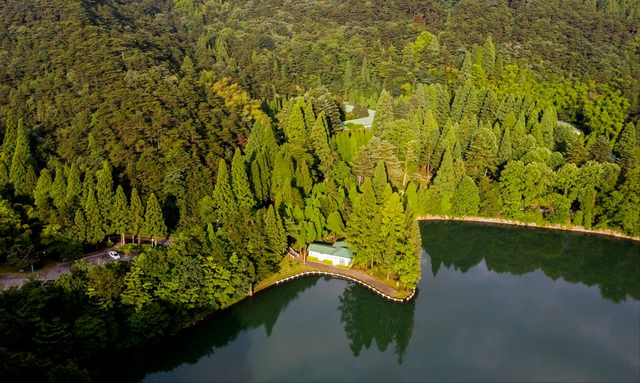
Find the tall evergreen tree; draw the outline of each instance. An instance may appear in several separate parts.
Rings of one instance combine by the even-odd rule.
[[[237,211],[236,208],[236,203],[230,183],[230,179],[227,166],[224,160],[220,158],[215,188],[214,186],[213,199],[214,203],[217,209],[217,214],[220,220],[224,223],[229,223],[235,215]]]
[[[496,58],[496,49],[491,37],[492,36],[488,36],[483,46],[482,53],[482,67],[487,74],[491,74],[494,69]]]
[[[402,239],[405,234],[405,223],[401,198],[397,193],[393,193],[387,202],[385,201],[380,220],[380,236],[382,239],[382,246],[380,249],[387,279],[388,281],[391,271],[395,269],[395,265],[398,255],[398,249],[401,248]]]
[[[75,238],[78,242],[82,243],[89,242],[87,239],[87,224],[84,213],[81,209],[77,209],[75,213],[74,220],[74,230]]]
[[[614,147],[614,151],[617,157],[616,162],[624,172],[625,170],[632,169],[640,163],[640,143],[636,142],[636,134],[634,126],[630,123],[623,128]]]
[[[77,165],[74,163],[71,167],[69,173],[67,184],[66,197],[65,201],[68,207],[75,207],[79,204],[79,200],[81,196],[82,190],[82,184],[80,178],[80,172]]]
[[[383,161],[379,161],[375,169],[373,177],[373,189],[375,193],[378,204],[383,204],[387,201],[384,198],[384,190],[388,184],[388,180],[386,171],[385,166]]]
[[[232,161],[231,170],[232,171],[231,178],[234,196],[237,202],[237,209],[241,212],[249,213],[255,205],[255,200],[251,190],[245,167],[245,162],[239,148],[237,147]]]
[[[479,212],[480,198],[478,188],[471,177],[465,176],[458,185],[453,195],[452,202],[452,213],[459,216],[477,216]]]
[[[491,130],[486,128],[481,128],[473,143],[471,144],[469,152],[467,156],[467,165],[472,174],[477,177],[482,174],[486,175],[488,171],[494,171],[497,159],[498,149],[495,136]]]
[[[104,222],[103,217],[99,208],[95,193],[92,188],[88,193],[87,199],[84,206],[84,212],[86,220],[86,241],[90,244],[97,244],[104,240],[106,233],[104,229]]]
[[[328,134],[328,130],[325,117],[324,112],[320,112],[311,129],[310,139],[314,154],[318,161],[318,168],[322,173],[326,175],[332,167],[334,161],[331,150],[329,146]]]
[[[61,209],[65,206],[67,190],[67,184],[66,177],[64,172],[64,168],[59,164],[55,169],[55,177],[51,188],[50,195],[53,200],[53,203],[56,208]],[[88,189],[85,195],[83,200],[85,203],[88,197]],[[93,187],[90,188],[93,189]]]
[[[157,238],[166,236],[167,228],[165,224],[161,207],[154,193],[151,193],[147,201],[144,218],[144,223],[143,232],[152,237],[153,246],[155,246]]]
[[[455,190],[456,186],[451,150],[447,150],[444,155],[440,166],[435,176],[433,184],[434,188],[438,191],[441,196],[447,195],[452,196]]]
[[[113,228],[115,233],[119,233],[121,236],[121,244],[124,245],[125,243],[125,235],[130,226],[129,220],[131,217],[127,199],[123,189],[121,185],[119,185],[116,190],[113,208]]]
[[[457,84],[461,85],[466,84],[471,81],[472,77],[472,60],[470,52],[466,52],[463,61],[461,68],[458,73],[457,79],[456,80]]]
[[[113,181],[111,168],[108,161],[104,161],[102,169],[97,172],[97,176],[96,195],[99,209],[103,217],[104,232],[109,233],[113,233],[113,220],[112,218],[114,194],[113,189]]]
[[[375,132],[376,136],[381,137],[389,126],[395,119],[394,114],[394,102],[391,95],[385,90],[383,90],[380,95],[377,105],[376,113],[372,124],[372,128]]]
[[[30,166],[31,168],[34,162],[32,157],[27,133],[21,120],[18,123],[16,143],[9,174],[11,183],[13,184],[16,195],[27,197],[32,195],[35,184],[29,185],[28,174]]]
[[[128,231],[132,234],[132,244],[136,235],[138,236],[138,245],[140,245],[140,237],[142,233],[144,224],[144,207],[140,198],[138,192],[136,188],[134,188],[131,193],[130,207],[129,212],[129,217],[128,221],[129,225]]]
[[[45,168],[42,170],[35,189],[34,194],[34,201],[37,211],[38,218],[43,222],[47,222],[52,210],[51,202],[49,196],[50,191],[52,186],[52,182],[49,170]]]
[[[497,158],[499,163],[503,164],[511,160],[512,154],[512,145],[510,135],[510,129],[505,127],[504,131],[498,152]]]

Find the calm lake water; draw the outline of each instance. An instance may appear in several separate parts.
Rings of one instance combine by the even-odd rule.
[[[112,361],[102,379],[120,382],[311,381],[640,381],[640,243],[589,235],[536,229],[453,222],[422,222],[421,227],[423,242],[422,278],[417,298],[409,304],[391,303],[352,283],[321,277],[308,277],[269,289],[226,310],[205,323],[154,346]]]

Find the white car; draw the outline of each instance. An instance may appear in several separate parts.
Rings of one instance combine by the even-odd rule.
[[[119,260],[120,259],[120,255],[115,251],[110,251],[108,254],[111,258],[115,260]]]

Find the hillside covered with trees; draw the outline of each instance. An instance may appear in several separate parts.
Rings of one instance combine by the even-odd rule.
[[[73,364],[52,365],[78,356],[85,357],[158,340],[244,297],[254,284],[276,273],[287,247],[302,251],[308,243],[345,239],[355,252],[355,266],[387,278],[401,288],[413,288],[420,278],[420,236],[416,216],[427,215],[502,217],[521,221],[609,229],[640,237],[640,39],[640,2],[631,0],[443,1],[283,1],[109,0],[77,1],[9,0],[0,5],[0,263],[20,266],[35,262],[43,250],[56,259],[75,259],[105,243],[108,235],[119,235],[123,242],[139,243],[141,237],[180,237],[177,245],[147,249],[135,261],[98,266],[77,263],[72,273],[46,286],[36,281],[0,295],[0,371],[17,378],[27,368],[36,380],[88,377]],[[377,110],[371,128],[340,122],[360,116],[367,107]],[[344,102],[356,105],[352,113],[345,113]]]

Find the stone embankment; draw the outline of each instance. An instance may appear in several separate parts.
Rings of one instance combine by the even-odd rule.
[[[497,218],[471,217],[458,217],[434,215],[430,215],[426,216],[421,216],[416,219],[420,221],[454,221],[477,222],[504,225],[522,226],[533,227],[556,230],[577,232],[609,236],[617,238],[626,239],[636,241],[640,241],[640,238],[626,235],[612,230],[603,230],[585,229],[584,227],[576,226],[566,226],[554,224],[543,225],[539,225],[535,223],[529,223],[505,219]]]

